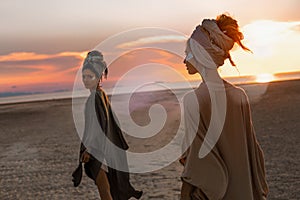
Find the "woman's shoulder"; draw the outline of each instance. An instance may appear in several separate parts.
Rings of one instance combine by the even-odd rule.
[[[240,86],[227,82],[225,82],[225,87],[227,91],[228,91],[242,95],[246,95],[246,93],[244,89]]]
[[[197,97],[199,92],[199,88],[196,88],[188,91],[184,94],[182,100],[183,98],[183,102],[188,101],[194,100],[195,98],[196,97]]]
[[[195,109],[199,107],[199,103],[200,103],[199,101],[201,97],[200,97],[198,92],[198,88],[190,91],[186,92],[182,99],[183,105],[185,110],[195,111]]]
[[[103,89],[99,88],[96,90],[96,99],[103,99],[101,100],[105,103],[104,104],[108,105],[109,103],[109,99],[106,93]]]
[[[103,89],[99,88],[97,88],[96,93],[99,97],[100,96],[107,97],[107,95]]]
[[[238,98],[240,103],[241,101],[244,105],[244,103],[248,103],[249,101],[249,99],[245,89],[242,86],[242,85],[239,86],[231,84],[231,87],[228,91],[227,89],[227,94],[228,94],[233,97],[233,98],[237,100]]]

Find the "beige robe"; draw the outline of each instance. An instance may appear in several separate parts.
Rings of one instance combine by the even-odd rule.
[[[229,200],[255,200],[266,199],[268,188],[266,181],[263,153],[256,139],[251,117],[251,113],[248,98],[244,90],[224,81],[227,108],[225,122],[220,136],[216,144],[207,156],[201,159],[197,156],[210,123],[211,111],[211,101],[207,86],[204,82],[195,91],[199,105],[199,123],[195,119],[195,102],[188,97],[190,95],[185,96],[184,101],[185,115],[186,137],[190,139],[194,135],[193,131],[197,132],[190,146],[184,155],[186,159],[184,170],[181,178],[186,182],[201,190],[210,200],[216,200],[220,199]],[[218,98],[218,88],[214,92]]]

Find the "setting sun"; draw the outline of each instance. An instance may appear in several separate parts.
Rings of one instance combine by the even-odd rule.
[[[270,82],[275,80],[275,78],[273,74],[258,74],[256,77],[256,82],[261,83],[265,83]]]

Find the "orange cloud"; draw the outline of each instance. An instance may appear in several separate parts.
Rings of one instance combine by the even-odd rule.
[[[125,74],[129,73],[132,75],[126,75],[126,82],[127,86],[134,85],[140,80],[145,79],[153,81],[160,81],[175,82],[183,79],[178,79],[179,77],[174,76],[174,71],[166,70],[165,66],[169,67],[188,80],[198,80],[199,76],[189,76],[183,63],[183,57],[175,54],[171,52],[165,50],[153,48],[142,48],[140,49],[136,49],[132,51],[126,53],[120,56],[108,66],[109,70],[109,74],[108,81],[104,82],[104,85],[108,85],[113,86],[112,80],[115,82],[119,80]],[[130,71],[145,65],[147,65],[146,69],[138,74],[137,73],[133,73]]]
[[[0,56],[0,92],[3,91],[16,90],[16,88],[21,88],[30,85],[32,86],[37,85],[46,85],[53,84],[67,84],[72,85],[77,71],[81,64],[86,52],[63,52],[56,54],[39,54],[32,52],[16,52],[6,55]]]
[[[14,52],[7,55],[4,55],[0,56],[0,62],[7,61],[16,61],[41,60],[54,58],[68,56],[76,57],[82,59],[84,58],[87,53],[87,51],[83,52],[63,52],[56,54],[39,54],[32,52]]]

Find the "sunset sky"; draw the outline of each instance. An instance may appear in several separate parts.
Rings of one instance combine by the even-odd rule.
[[[241,0],[211,0],[207,1],[197,0],[153,0],[149,1],[139,0],[109,1],[99,0],[80,1],[76,0],[53,0],[49,1],[37,0],[2,0],[0,4],[0,20],[1,24],[0,39],[0,93],[7,92],[46,92],[71,89],[77,72],[87,51],[93,49],[102,42],[115,35],[134,29],[146,27],[156,27],[181,33],[185,37],[173,35],[145,38],[143,34],[132,38],[125,38],[120,49],[135,50],[123,45],[134,44],[134,48],[140,48],[140,42],[157,43],[170,42],[179,43],[183,47],[186,39],[203,18],[213,18],[222,13],[226,12],[237,19],[245,37],[243,43],[252,50],[253,54],[245,52],[236,47],[230,54],[237,65],[238,71],[230,65],[228,61],[220,69],[220,73],[224,76],[253,75],[300,71],[300,58],[299,54],[300,38],[300,0],[253,0],[249,1]],[[126,68],[155,61],[159,63],[171,66],[184,76],[188,77],[180,57],[173,57],[165,52],[147,51],[143,53],[134,51],[138,54],[139,60],[129,58],[133,52],[127,54],[112,64]],[[157,72],[149,73],[153,76],[148,78],[154,81],[164,81],[163,76],[168,77],[168,72],[161,71],[159,77]],[[110,73],[111,80],[117,80],[126,70],[116,70],[112,69]],[[114,53],[106,50],[102,53],[107,57]],[[143,78],[143,73],[132,80]],[[198,77],[189,78],[193,80]]]

